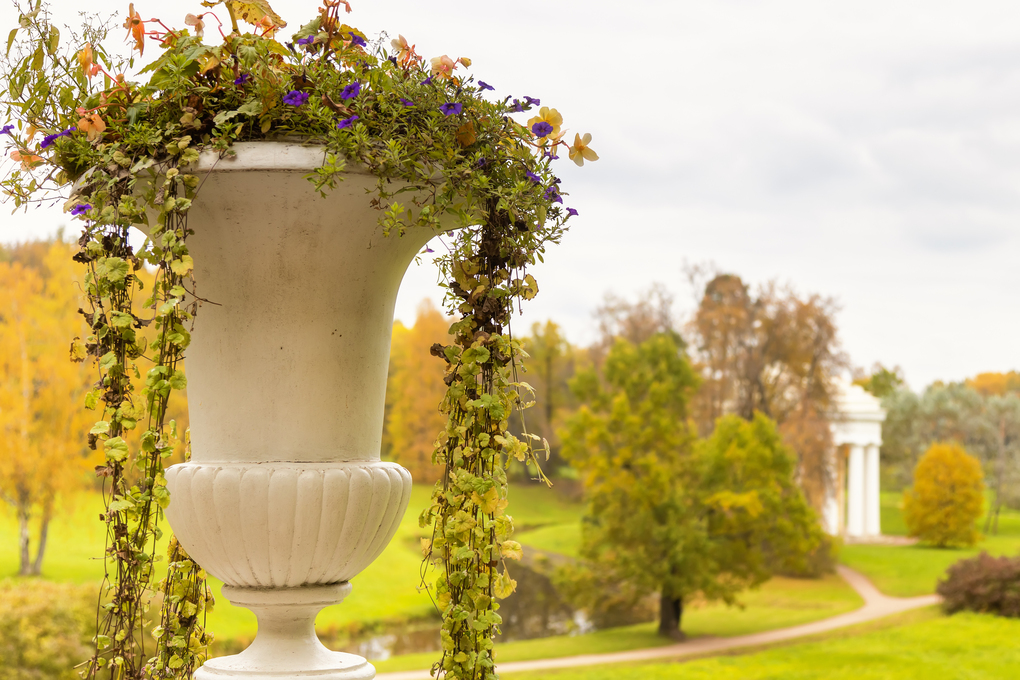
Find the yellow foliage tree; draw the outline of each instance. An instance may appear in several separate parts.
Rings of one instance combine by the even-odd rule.
[[[0,496],[16,511],[19,527],[20,575],[40,574],[48,527],[59,495],[82,485],[96,457],[84,444],[90,416],[81,409],[89,381],[89,364],[71,362],[68,352],[72,337],[86,331],[77,314],[81,273],[71,260],[72,251],[68,243],[58,242],[25,244],[0,253],[0,447]],[[30,553],[30,524],[34,517],[38,519],[38,542],[33,559]]]
[[[964,384],[985,396],[1002,396],[1010,392],[1020,393],[1020,373],[1013,371],[1007,373],[991,372],[982,373],[966,380]]]
[[[982,467],[978,459],[968,454],[960,445],[953,443],[937,443],[932,445],[920,459],[915,469],[913,488],[904,493],[904,512],[909,534],[938,547],[961,545],[968,546],[974,545],[979,537],[974,525],[982,513],[984,486]]]
[[[384,442],[389,458],[401,464],[410,471],[415,482],[435,482],[443,469],[431,463],[435,439],[445,427],[446,419],[437,407],[445,395],[444,379],[445,363],[429,353],[433,343],[450,344],[448,330],[450,322],[427,298],[418,307],[414,325],[408,328],[398,321],[394,323],[387,390],[387,413],[384,436]]]

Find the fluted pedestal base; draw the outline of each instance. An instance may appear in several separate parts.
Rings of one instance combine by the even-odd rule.
[[[240,654],[211,659],[195,672],[194,680],[221,680],[228,678],[255,680],[281,680],[313,677],[317,680],[369,680],[375,677],[375,668],[360,656],[328,650],[317,638],[314,628],[315,617],[324,607],[341,602],[351,591],[351,585],[345,582],[340,584],[271,589],[224,586],[221,592],[232,604],[250,609],[258,618],[258,634],[253,644]]]

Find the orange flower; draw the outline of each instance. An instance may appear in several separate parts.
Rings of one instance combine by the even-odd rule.
[[[87,43],[85,47],[78,53],[77,58],[84,74],[90,79],[98,73],[100,69],[100,65],[94,62],[94,55],[91,44]]]
[[[144,50],[144,39],[145,33],[144,24],[141,19],[139,14],[134,10],[133,3],[130,3],[128,17],[123,25],[128,31],[128,37],[134,39],[136,47],[141,55]]]
[[[451,79],[453,70],[456,68],[456,63],[447,55],[431,59],[431,75],[446,79]]]
[[[591,149],[588,146],[592,138],[591,133],[586,133],[582,138],[580,134],[575,134],[574,146],[569,147],[568,153],[570,160],[572,160],[579,166],[583,166],[585,160],[594,162],[600,157]]]
[[[85,115],[82,111],[78,111],[83,114],[83,116],[77,123],[78,130],[87,134],[87,138],[91,143],[97,140],[101,137],[107,126],[98,113],[93,113],[89,115]]]
[[[10,158],[16,162],[20,162],[24,170],[28,170],[36,164],[42,161],[42,157],[27,152],[23,154],[20,150],[15,150],[10,153]]]

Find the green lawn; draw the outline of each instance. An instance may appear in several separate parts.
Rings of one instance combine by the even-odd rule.
[[[421,559],[418,537],[425,534],[418,526],[418,515],[428,504],[432,486],[415,485],[409,507],[393,540],[380,558],[354,579],[352,594],[340,605],[326,608],[317,619],[317,628],[323,631],[356,627],[380,621],[407,620],[433,616],[433,609],[427,594],[418,591]],[[105,528],[98,518],[103,508],[99,493],[80,493],[60,507],[61,511],[51,524],[48,545],[43,565],[44,579],[81,583],[97,582],[102,578],[103,564],[95,557],[103,552]],[[553,491],[538,485],[517,485],[512,489],[508,509],[517,526],[530,527],[573,521],[580,514],[580,504],[564,501]],[[251,640],[254,636],[256,626],[255,617],[249,610],[232,606],[220,594],[221,582],[210,579],[217,603],[209,619],[209,627],[222,640]],[[16,574],[18,568],[17,523],[9,507],[4,504],[0,510],[0,578]]]
[[[1020,631],[1020,621],[967,613],[944,618],[933,608],[829,634],[817,641],[787,645],[754,653],[722,656],[682,662],[606,665],[554,671],[500,674],[514,680],[811,680],[998,680],[1015,677],[1020,666],[1020,647],[1015,643]]]
[[[847,545],[842,548],[840,558],[842,562],[866,575],[881,591],[894,596],[915,596],[934,592],[936,584],[949,566],[961,559],[974,556],[984,550],[995,555],[1014,555],[1020,552],[1020,512],[1003,510],[999,523],[999,535],[986,537],[971,549],[941,549],[918,545],[907,546]],[[882,506],[881,520],[883,533],[889,535],[907,535],[900,507],[901,493],[883,493],[881,498]],[[979,523],[979,529],[984,527],[983,517]]]
[[[858,608],[863,603],[858,595],[838,576],[829,576],[823,579],[811,580],[776,578],[743,596],[744,609],[727,607],[719,604],[688,607],[683,620],[683,629],[691,636],[734,636],[795,625],[828,617]],[[549,637],[540,639],[503,643],[498,646],[498,659],[503,662],[637,649],[670,644],[670,640],[657,636],[655,622],[604,630],[582,635]],[[385,661],[372,661],[380,672],[427,668],[438,658],[436,652],[398,656]]]

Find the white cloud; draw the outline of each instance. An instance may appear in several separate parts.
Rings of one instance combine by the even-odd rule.
[[[522,0],[513,4],[452,0],[439,4],[408,0],[356,1],[350,22],[371,34],[383,29],[416,42],[421,53],[473,57],[473,72],[507,94],[536,96],[561,110],[571,130],[591,132],[602,160],[579,170],[564,159],[560,175],[580,216],[564,243],[537,270],[542,292],[526,313],[526,320],[554,317],[578,342],[591,339],[590,313],[607,290],[632,295],[657,280],[681,290],[680,262],[710,259],[754,282],[775,278],[842,300],[841,335],[854,362],[901,364],[916,387],[937,378],[958,379],[978,371],[1020,368],[1016,339],[1020,332],[1013,295],[1020,285],[1020,23],[1020,5],[1002,0],[864,0],[845,4],[800,0],[721,0],[653,1]],[[434,289],[434,272],[426,268],[408,273],[397,314],[409,321],[420,296]],[[51,214],[18,223],[0,216],[0,239],[23,238],[26,226],[50,233],[63,217]],[[198,3],[141,1],[136,8],[178,24]],[[293,27],[315,10],[313,0],[278,3]],[[63,21],[75,20],[79,5],[62,0],[54,4]],[[123,12],[125,5],[99,1],[90,10]]]

